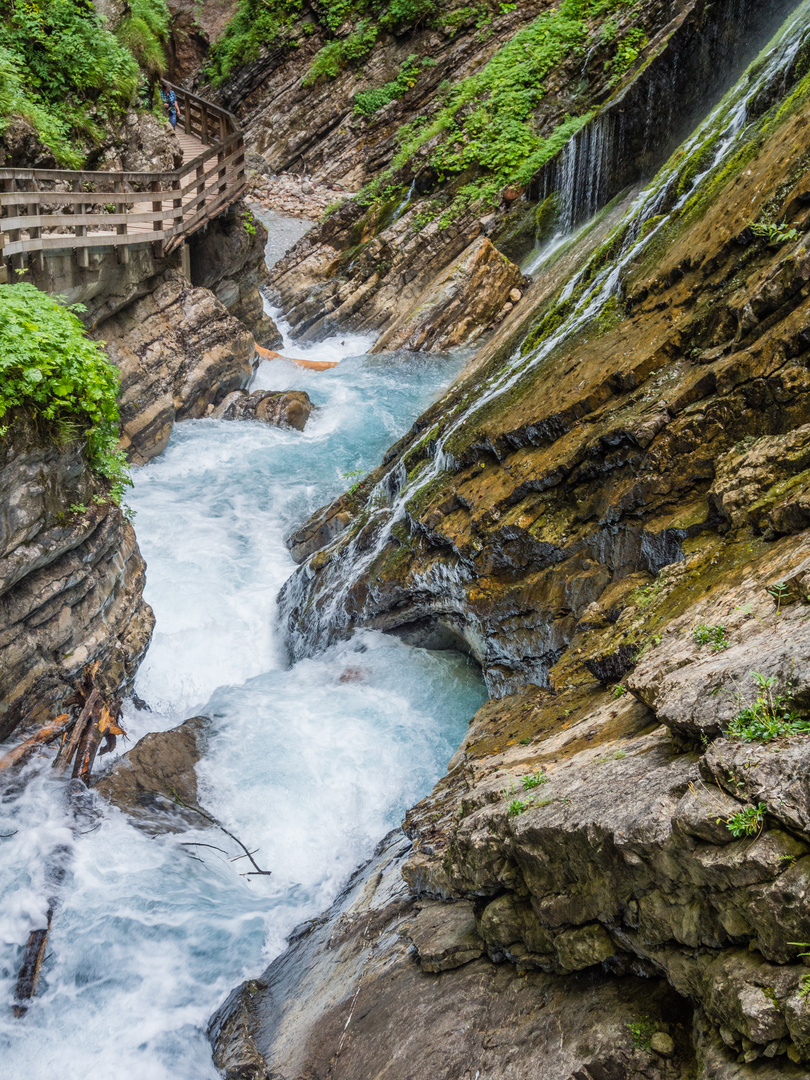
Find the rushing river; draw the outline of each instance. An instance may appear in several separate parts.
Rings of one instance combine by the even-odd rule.
[[[468,660],[456,654],[424,652],[367,631],[315,658],[288,667],[276,622],[277,591],[294,567],[283,539],[309,513],[352,483],[344,474],[368,469],[459,370],[464,358],[367,356],[368,341],[348,336],[306,348],[308,358],[341,360],[331,372],[309,372],[277,360],[258,369],[254,387],[306,389],[319,407],[303,433],[246,423],[202,420],[177,425],[164,455],[136,473],[130,501],[148,570],[147,597],[157,616],[156,632],[135,687],[153,711],[127,709],[125,723],[134,739],[202,712],[213,719],[208,753],[198,767],[201,803],[250,846],[271,877],[242,876],[246,864],[209,848],[186,847],[191,838],[232,849],[220,833],[148,837],[114,807],[76,833],[64,810],[64,791],[46,763],[33,767],[0,805],[0,997],[10,1006],[23,943],[32,928],[44,925],[49,857],[63,845],[71,852],[37,996],[22,1020],[0,1009],[1,1080],[205,1080],[216,1076],[204,1030],[208,1017],[232,987],[280,952],[292,927],[326,908],[354,868],[441,774],[484,695],[481,677]],[[293,240],[297,225],[275,220],[285,236]]]

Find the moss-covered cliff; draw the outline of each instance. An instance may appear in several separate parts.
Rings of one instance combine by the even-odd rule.
[[[810,1014],[803,942],[810,940],[808,573],[808,306],[810,302],[807,8],[799,5],[794,23],[648,187],[548,265],[454,389],[425,414],[360,487],[320,513],[291,540],[303,567],[285,588],[292,650],[299,656],[357,625],[375,626],[432,647],[462,646],[479,658],[494,697],[477,715],[443,782],[405,818],[410,847],[389,849],[362,875],[321,927],[308,927],[259,982],[245,984],[216,1019],[213,1034],[228,1075],[326,1075],[336,1062],[343,1078],[415,1075],[572,1078],[671,1077],[734,1080],[806,1076],[810,1054]],[[638,977],[648,981],[645,1002],[636,999]]]

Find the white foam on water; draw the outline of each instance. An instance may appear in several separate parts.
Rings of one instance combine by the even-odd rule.
[[[64,788],[44,758],[30,767],[0,805],[0,1002],[11,1004],[24,941],[31,929],[45,925],[48,896],[56,892],[58,903],[37,995],[22,1020],[0,1008],[0,1075],[5,1080],[214,1080],[204,1024],[230,989],[280,951],[292,927],[326,908],[352,871],[440,776],[485,695],[478,670],[459,654],[425,652],[368,631],[288,669],[276,622],[276,592],[295,566],[283,541],[292,528],[353,481],[344,474],[367,471],[461,367],[464,357],[362,356],[369,340],[343,337],[305,349],[310,359],[339,358],[341,366],[325,372],[305,371],[279,360],[261,366],[256,386],[306,389],[319,408],[301,433],[250,422],[192,421],[176,426],[165,454],[137,472],[132,497],[136,529],[148,566],[146,596],[156,612],[156,632],[135,687],[154,711],[127,709],[125,723],[133,737],[172,726],[196,712],[211,716],[208,752],[198,767],[200,802],[253,850],[272,876],[245,876],[250,866],[228,836],[210,829],[151,838],[134,827],[124,813],[100,803],[100,818],[75,821],[65,809]],[[67,878],[56,888],[47,880],[48,867],[67,853]]]

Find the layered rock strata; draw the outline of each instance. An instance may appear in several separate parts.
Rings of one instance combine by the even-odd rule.
[[[209,289],[191,287],[179,271],[166,271],[155,289],[106,321],[94,334],[105,341],[109,357],[121,374],[120,406],[122,425],[122,446],[133,463],[140,465],[164,450],[175,421],[204,416],[208,408],[236,389],[243,387],[252,376],[255,347],[251,333],[225,309]]]
[[[762,118],[730,158],[690,188],[717,135],[672,164],[653,219],[626,219],[557,297],[529,295],[458,385],[422,417],[359,488],[320,512],[290,540],[304,566],[284,589],[294,651],[300,656],[357,625],[377,627],[431,647],[463,646],[480,660],[494,697],[476,716],[444,779],[405,819],[410,849],[369,867],[323,924],[304,929],[285,955],[229,1001],[213,1029],[219,1062],[237,1076],[327,1075],[331,1060],[345,1076],[406,1076],[422,1071],[443,1075],[537,1076],[555,1080],[663,1075],[732,1080],[806,1076],[810,1059],[810,981],[801,943],[810,940],[810,640],[810,535],[807,527],[810,276],[810,159],[805,151],[810,112],[800,92],[780,106],[790,72],[748,112]],[[648,1027],[628,1003],[613,1030],[615,998],[586,1045],[577,1044],[581,985],[618,995],[641,978],[653,1003]],[[524,1021],[549,1005],[545,1023],[524,1052]],[[619,275],[620,289],[590,290],[611,268]],[[456,1035],[463,1049],[457,1058],[442,1055]],[[599,1043],[601,1024],[613,1031],[609,1047]]]
[[[98,660],[101,664],[99,688],[108,698],[127,690],[151,636],[154,618],[142,595],[145,569],[132,527],[118,507],[110,503],[86,466],[80,446],[58,447],[26,423],[18,421],[0,443],[0,715],[0,739],[9,735],[18,725],[33,726],[56,713],[86,664]]]

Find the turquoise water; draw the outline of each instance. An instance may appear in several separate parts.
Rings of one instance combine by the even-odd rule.
[[[0,994],[10,1003],[23,943],[30,929],[45,924],[45,868],[56,849],[68,848],[70,870],[62,887],[37,998],[23,1020],[0,1014],[0,1055],[3,1079],[210,1080],[216,1076],[204,1032],[206,1020],[232,987],[280,952],[292,927],[326,908],[351,872],[444,771],[484,693],[479,672],[459,654],[422,652],[368,631],[289,668],[276,622],[276,594],[294,567],[283,540],[309,513],[348,486],[344,473],[368,469],[458,371],[463,359],[366,356],[367,340],[348,337],[307,348],[309,357],[342,360],[334,370],[315,374],[280,361],[261,366],[256,386],[305,388],[319,407],[303,434],[246,423],[200,420],[176,426],[166,454],[137,472],[130,501],[148,570],[147,595],[158,625],[135,688],[153,711],[127,709],[125,724],[134,738],[201,712],[212,718],[209,752],[198,767],[201,803],[249,845],[271,877],[245,876],[239,850],[219,832],[149,838],[112,807],[74,831],[47,761],[29,769],[22,787],[0,805],[0,888]],[[226,850],[185,846],[194,839]]]

